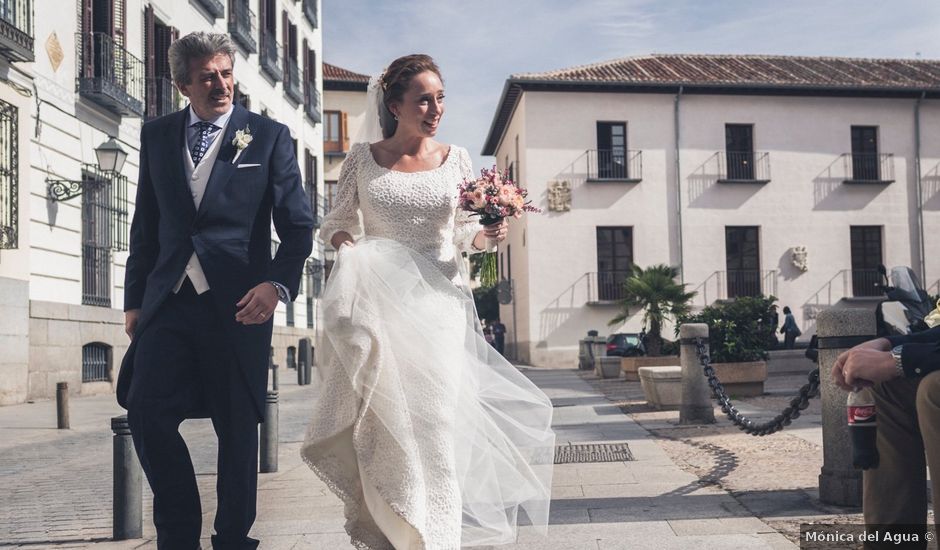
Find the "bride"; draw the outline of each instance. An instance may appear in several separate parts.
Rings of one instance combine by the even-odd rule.
[[[383,74],[369,82],[365,130],[375,136],[353,146],[342,167],[336,200],[320,229],[321,238],[339,251],[323,296],[324,332],[320,341],[322,382],[301,454],[306,462],[345,503],[346,530],[357,549],[440,550],[515,542],[518,524],[530,524],[544,533],[548,521],[554,445],[549,398],[486,343],[474,307],[462,253],[474,254],[507,237],[506,222],[485,228],[467,213],[456,209],[458,183],[474,176],[467,150],[433,141],[444,111],[442,79],[437,65],[427,55],[410,55],[395,60]]]

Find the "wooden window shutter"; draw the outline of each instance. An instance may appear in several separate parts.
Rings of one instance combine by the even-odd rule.
[[[341,125],[340,130],[342,145],[342,150],[345,152],[349,150],[349,136],[347,128],[347,114],[344,110],[341,114]]]
[[[303,44],[303,68],[305,77],[304,80],[304,91],[305,99],[309,100],[309,98],[313,93],[310,88],[310,81],[309,74],[310,76],[309,63],[309,53],[307,45],[307,41],[308,40],[304,39]]]
[[[290,26],[288,13],[286,11],[282,11],[282,40],[283,60],[282,64],[283,70],[283,80],[285,84],[290,83],[290,71],[288,66],[290,42],[290,32],[289,28]]]
[[[126,0],[113,0],[112,36],[116,47],[126,51]]]
[[[149,5],[144,8],[144,49],[146,78],[151,79],[156,77],[155,33],[155,19],[153,7]]]
[[[259,30],[262,39],[260,44],[263,48],[264,41],[263,40],[264,35],[267,31],[267,0],[259,0],[259,10],[258,14],[259,20]]]

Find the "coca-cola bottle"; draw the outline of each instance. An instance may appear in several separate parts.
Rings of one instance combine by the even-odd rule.
[[[876,443],[877,428],[875,402],[871,388],[866,387],[848,393],[847,401],[847,410],[848,424],[853,450],[853,466],[865,470],[878,467],[879,461],[879,456]]]

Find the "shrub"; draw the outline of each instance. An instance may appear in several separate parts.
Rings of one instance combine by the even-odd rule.
[[[679,323],[706,323],[709,327],[709,341],[711,360],[716,363],[723,362],[741,362],[766,360],[768,356],[767,350],[776,346],[776,297],[743,297],[706,307],[699,313],[682,317]]]

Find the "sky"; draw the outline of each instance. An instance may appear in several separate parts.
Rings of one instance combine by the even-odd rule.
[[[468,0],[322,0],[323,61],[357,72],[376,75],[397,56],[424,52],[435,58],[443,74],[446,93],[444,117],[436,139],[468,148],[476,167],[489,167],[495,160],[480,154],[506,80],[513,74],[554,70],[624,57],[662,53],[755,54],[940,59],[940,0]]]

